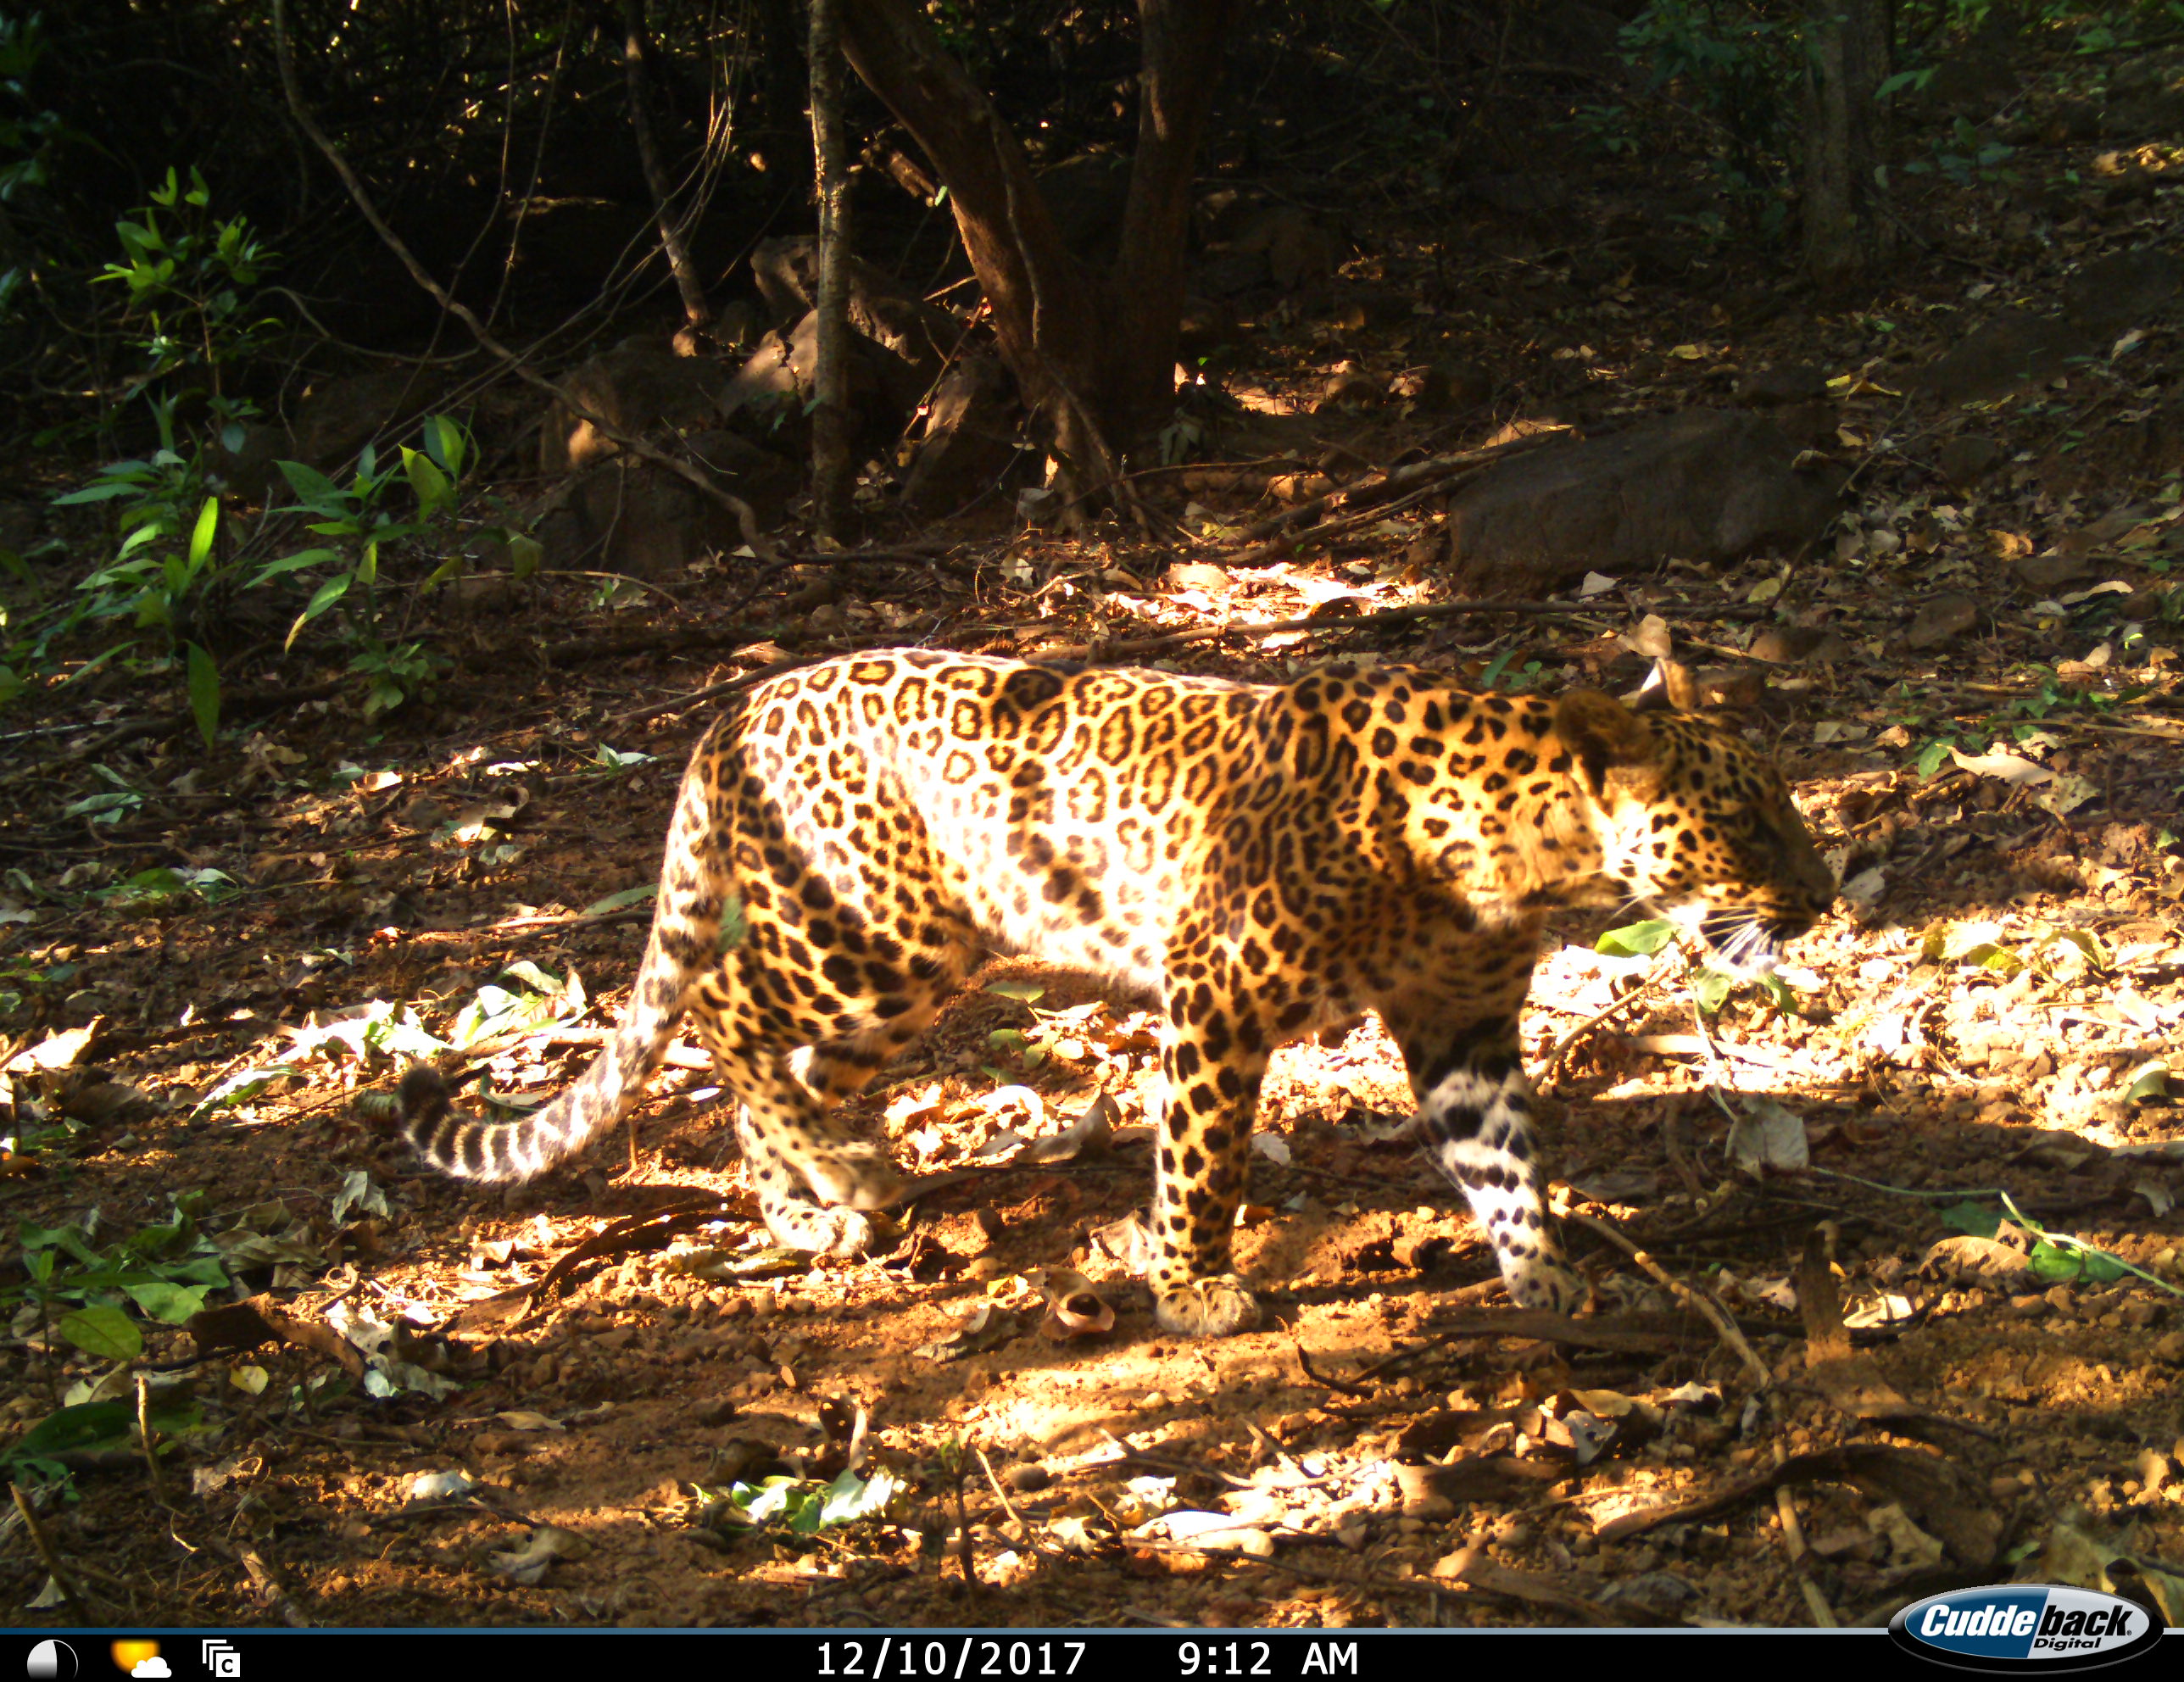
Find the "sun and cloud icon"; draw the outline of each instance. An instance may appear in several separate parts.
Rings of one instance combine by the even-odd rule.
[[[171,1666],[161,1657],[157,1641],[143,1640],[117,1640],[111,1644],[111,1655],[115,1667],[142,1682],[169,1682],[173,1676]]]

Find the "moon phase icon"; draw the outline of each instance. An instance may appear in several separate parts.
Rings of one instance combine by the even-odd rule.
[[[78,1673],[76,1656],[67,1642],[47,1639],[37,1643],[31,1650],[26,1663],[26,1674],[31,1682],[73,1682]]]

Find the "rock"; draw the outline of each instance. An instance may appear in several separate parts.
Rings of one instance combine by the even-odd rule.
[[[1387,395],[1386,385],[1352,363],[1344,363],[1327,377],[1314,412],[1323,413],[1341,407],[1365,407],[1379,403]]]
[[[1947,404],[1992,400],[2062,374],[2070,357],[2086,354],[2093,347],[2086,332],[2058,317],[2034,315],[2020,310],[2003,310],[1992,318],[1914,378],[1912,384]]]
[[[2056,554],[2020,555],[2011,561],[2011,571],[2025,587],[2043,594],[2052,592],[2063,585],[2087,576],[2092,569],[2083,554]]]
[[[677,355],[667,340],[654,335],[634,335],[575,369],[560,382],[569,394],[619,432],[639,437],[665,425],[680,429],[716,426],[723,412],[722,400],[728,382],[724,370],[710,359]],[[557,401],[549,413],[540,438],[541,471],[550,475],[577,471],[618,454],[620,447]]]
[[[1835,511],[1837,473],[1796,471],[1797,447],[1770,422],[1745,412],[1696,409],[1646,421],[1602,438],[1549,444],[1496,465],[1458,493],[1449,510],[1456,582],[1490,594],[1543,593],[1595,571],[1613,574],[1656,562],[1667,554],[1712,564],[1739,558],[1766,544],[1790,549],[1819,536]]]
[[[2184,125],[2184,63],[2172,56],[2149,55],[2125,60],[2110,70],[2106,86],[2107,100],[2099,117],[2099,131],[2109,138],[2126,139],[2172,131]]]
[[[546,566],[621,571],[643,579],[670,576],[704,554],[740,547],[744,538],[733,515],[679,477],[653,464],[608,459],[569,482],[538,525]],[[760,448],[733,432],[717,429],[689,437],[685,443],[690,459],[709,469],[717,483],[750,504],[761,526],[778,523],[803,482],[803,470],[796,463]]]
[[[1915,649],[1926,649],[1953,642],[1975,629],[1980,619],[1980,609],[1975,599],[1957,593],[1947,593],[1933,597],[1921,607],[1904,637],[1905,646]]]
[[[1750,407],[1771,407],[1816,401],[1825,398],[1828,387],[1820,369],[1808,364],[1784,364],[1747,371],[1740,377],[1735,390],[1736,402]]]
[[[1936,454],[1936,468],[1948,483],[1959,489],[1969,488],[1985,476],[2005,456],[2003,447],[1993,438],[1975,435],[1960,435],[1947,441]]]
[[[258,422],[242,422],[236,449],[216,442],[207,451],[206,466],[236,493],[254,499],[287,489],[275,464],[281,459],[296,460],[337,476],[364,445],[376,438],[398,438],[412,433],[418,421],[433,410],[445,390],[445,376],[439,370],[407,365],[313,382],[298,400],[287,426]]]
[[[1306,211],[1292,206],[1278,206],[1260,213],[1248,223],[1231,249],[1236,255],[1262,255],[1271,278],[1283,291],[1292,291],[1332,273],[1340,259],[1340,245],[1335,235]]]
[[[1012,381],[995,358],[982,354],[961,359],[943,376],[932,399],[922,437],[904,485],[902,501],[905,509],[921,514],[950,513],[1000,483],[1018,457],[1015,435],[1018,412]]]
[[[2169,304],[2184,283],[2184,268],[2165,251],[2143,248],[2109,253],[2085,265],[2065,286],[2060,313],[2041,316],[2014,309],[1999,312],[1917,377],[1914,385],[1946,402],[1989,401],[2064,374],[2073,357],[2101,354],[2127,327],[2148,320]]]
[[[1752,659],[1774,664],[1833,663],[1852,658],[1855,650],[1838,632],[1809,627],[1777,626],[1768,627],[1755,636],[1747,652]]]
[[[1491,374],[1478,364],[1458,362],[1436,362],[1399,372],[1390,384],[1390,394],[1429,413],[1457,413],[1471,409],[1490,399],[1494,390]]]
[[[1018,515],[1030,526],[1043,529],[1053,529],[1058,526],[1066,514],[1067,498],[1059,486],[1027,487],[1018,493],[1016,507]]]

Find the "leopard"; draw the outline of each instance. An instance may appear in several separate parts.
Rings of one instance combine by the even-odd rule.
[[[737,1109],[734,1126],[760,1216],[780,1244],[830,1258],[868,1252],[908,1184],[884,1150],[844,1123],[839,1107],[932,1025],[944,1002],[990,955],[1022,954],[1159,1012],[1159,1070],[1146,1081],[1155,1167],[1146,1268],[1157,1325],[1179,1335],[1225,1336],[1259,1323],[1262,1308],[1230,1254],[1262,1078],[1277,1046],[1378,1014],[1402,1055],[1421,1146],[1464,1194],[1515,1304],[1568,1312],[1587,1292],[1552,1234],[1518,1026],[1549,916],[1570,909],[1651,907],[1732,976],[1760,976],[1832,906],[1836,884],[1771,756],[1722,719],[1676,705],[1663,688],[1628,702],[1595,688],[1507,693],[1407,664],[1340,660],[1274,685],[1205,676],[906,649],[840,655],[766,678],[727,705],[695,745],[675,798],[649,935],[619,1027],[584,1072],[527,1118],[489,1122],[456,1107],[429,1063],[403,1077],[393,1127],[432,1166],[470,1181],[526,1180],[583,1150],[637,1101],[686,1015]]]

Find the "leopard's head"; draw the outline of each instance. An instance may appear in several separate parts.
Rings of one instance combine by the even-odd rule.
[[[1554,727],[1576,761],[1578,775],[1592,803],[1607,873],[1630,900],[1647,905],[1697,938],[1716,967],[1745,978],[1771,972],[1783,944],[1805,932],[1833,904],[1837,885],[1769,756],[1718,722],[1668,706],[1658,690],[1630,706],[1599,692],[1578,690],[1562,698]]]

